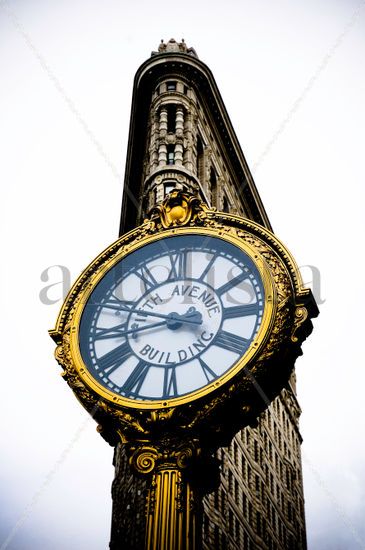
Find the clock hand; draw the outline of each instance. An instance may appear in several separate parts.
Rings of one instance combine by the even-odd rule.
[[[128,330],[121,330],[122,324],[111,328],[113,329],[103,329],[102,334],[98,335],[98,339],[106,339],[113,338],[130,334],[134,337],[137,332],[165,325],[166,324],[168,328],[176,329],[184,322],[195,324],[202,324],[202,318],[201,313],[197,311],[195,307],[190,307],[185,314],[181,315],[176,312],[173,312],[168,315],[149,313],[151,312],[145,312],[148,314],[155,315],[159,317],[166,318],[164,321],[147,325],[141,326],[135,323],[131,325],[132,328]],[[111,334],[108,334],[109,330],[118,331]]]
[[[187,323],[202,324],[202,317],[201,313],[197,311],[195,307],[190,307],[185,314],[181,315],[176,312],[171,312],[169,318],[167,321],[167,327],[173,330],[180,328],[182,323]]]
[[[137,326],[137,327],[126,330],[120,330],[118,333],[101,335],[96,335],[97,340],[98,339],[104,339],[115,338],[129,334],[131,334],[134,336],[135,333],[149,329],[154,328],[165,325],[167,321],[163,321],[155,323],[149,325],[145,325],[140,327]],[[115,329],[118,327],[114,327]]]
[[[194,319],[201,324],[202,322],[202,315],[196,308],[192,306],[188,310],[182,317],[186,319],[190,319],[192,320]]]
[[[121,306],[117,306],[110,304],[104,305],[109,309],[114,309],[117,311],[123,311],[131,313],[137,313],[143,316],[152,316],[165,319],[171,320],[172,316],[171,314],[164,314],[142,310],[142,309],[129,308]],[[186,323],[191,324],[195,324],[197,325],[202,324],[202,320],[195,320],[184,317],[188,314],[186,314],[181,316],[175,312],[172,314],[177,316],[175,320]],[[190,316],[197,315],[195,314],[189,313]]]

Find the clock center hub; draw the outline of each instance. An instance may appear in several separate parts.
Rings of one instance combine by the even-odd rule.
[[[143,296],[135,306],[135,311],[130,314],[128,322],[129,344],[135,354],[141,359],[150,363],[163,366],[182,363],[196,358],[210,345],[220,328],[222,320],[222,305],[219,297],[210,286],[205,283],[191,279],[186,279],[162,284]]]

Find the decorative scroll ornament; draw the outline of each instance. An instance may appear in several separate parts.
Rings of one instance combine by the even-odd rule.
[[[197,440],[184,439],[173,437],[161,437],[160,441],[155,441],[151,444],[146,444],[142,441],[137,441],[129,446],[129,461],[134,470],[140,474],[143,475],[152,473],[156,468],[175,467],[183,470],[189,468],[193,461],[197,461],[201,454],[200,444]]]
[[[165,454],[171,457],[171,436],[178,434],[198,442],[198,447],[214,449],[227,443],[240,428],[253,423],[258,415],[282,389],[288,380],[296,359],[301,353],[301,344],[313,328],[310,319],[319,313],[310,290],[304,288],[297,265],[285,246],[267,229],[247,219],[209,209],[198,197],[184,191],[175,190],[150,212],[150,217],[140,226],[123,236],[104,251],[88,266],[73,286],[60,312],[55,329],[49,332],[57,345],[55,357],[63,369],[63,377],[84,407],[99,424],[98,431],[111,444],[140,442],[144,449],[142,454],[132,455],[131,461],[137,471],[152,470],[164,451],[161,445],[157,450],[154,442],[165,436],[170,443],[165,446]],[[104,392],[86,376],[87,370],[80,357],[77,338],[78,325],[83,305],[92,290],[106,271],[130,253],[161,238],[195,232],[210,237],[219,237],[239,246],[248,247],[257,265],[262,265],[273,291],[266,298],[270,317],[261,340],[252,344],[251,354],[241,369],[225,382],[217,381],[211,388],[197,398],[146,404],[126,400],[116,394]],[[188,461],[190,451],[180,448],[179,455],[173,455],[180,469]]]
[[[305,321],[308,317],[308,312],[306,308],[304,307],[298,307],[295,311],[294,325],[291,337],[292,342],[296,342],[298,341],[298,337],[296,334],[300,327]]]
[[[134,470],[143,475],[151,473],[155,468],[157,460],[159,456],[159,452],[156,448],[149,446],[141,446],[136,449],[132,454],[130,458],[130,463]]]
[[[198,214],[202,213],[208,210],[208,208],[198,197],[186,192],[178,190],[174,190],[166,197],[162,204],[154,207],[151,212],[151,219],[159,217],[163,228],[166,229],[173,227],[181,227],[193,222],[194,222]]]

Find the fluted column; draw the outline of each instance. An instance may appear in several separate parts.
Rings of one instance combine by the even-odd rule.
[[[171,442],[171,446],[161,448],[160,444],[154,445],[141,445],[136,447],[130,457],[130,464],[136,473],[143,476],[151,476],[147,485],[146,516],[146,529],[145,550],[199,550],[201,546],[201,533],[196,527],[202,523],[198,518],[202,510],[202,495],[198,489],[194,489],[185,472],[200,452],[199,447],[193,442],[185,444]]]

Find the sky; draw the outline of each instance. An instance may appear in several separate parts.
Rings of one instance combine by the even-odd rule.
[[[238,0],[168,3],[79,0],[0,2],[0,148],[2,264],[1,275],[2,392],[0,401],[1,433],[0,549],[97,550],[108,547],[111,510],[112,450],[95,431],[96,427],[61,378],[47,330],[53,328],[65,291],[86,265],[117,237],[129,123],[133,77],[138,67],[163,40],[183,38],[211,68],[276,234],[285,242],[301,266],[305,281],[312,286],[321,310],[312,335],[303,346],[304,355],[297,362],[298,396],[302,408],[301,431],[308,545],[310,550],[352,550],[365,548],[365,486],[363,318],[364,152],[365,106],[365,3],[349,0],[257,0]]]

